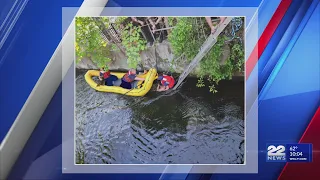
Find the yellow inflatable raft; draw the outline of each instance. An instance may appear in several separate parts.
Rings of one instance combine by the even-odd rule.
[[[157,77],[157,73],[156,69],[151,69],[146,73],[137,75],[137,77],[140,77],[145,79],[145,81],[138,81],[138,82],[135,89],[127,89],[117,86],[110,86],[102,85],[98,86],[98,84],[91,78],[94,77],[98,77],[99,75],[99,71],[97,70],[89,70],[85,75],[85,79],[88,84],[94,89],[101,92],[109,92],[113,93],[124,94],[130,96],[143,96],[148,93],[152,86],[155,79],[156,81]],[[119,80],[120,79],[125,75],[125,73],[117,72],[111,72],[111,74],[117,76]]]

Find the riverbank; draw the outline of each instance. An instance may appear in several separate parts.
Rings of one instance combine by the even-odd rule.
[[[170,72],[179,74],[183,72],[185,67],[189,64],[187,60],[182,57],[174,57],[171,46],[168,41],[163,41],[163,42],[151,47],[147,48],[146,50],[142,51],[140,55],[141,59],[141,63],[137,69],[140,70],[145,69],[149,69],[153,67],[157,68],[159,72],[166,72],[170,71]],[[118,51],[113,51],[111,54],[112,63],[111,61],[109,68],[112,71],[125,72],[129,69],[127,61],[127,57],[122,53]],[[80,70],[99,69],[93,62],[90,58],[85,57],[81,61],[76,64],[76,69]],[[225,63],[230,55],[230,49],[228,45],[223,46],[222,54],[220,60],[221,64]],[[191,74],[190,72],[190,76],[196,76],[199,71],[199,64]],[[236,77],[240,76],[244,76],[244,72],[235,72],[234,75]]]

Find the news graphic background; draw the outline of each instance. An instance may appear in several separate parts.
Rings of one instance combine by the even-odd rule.
[[[156,153],[161,150],[166,153],[166,147],[157,145],[157,139],[148,138],[149,131],[142,138],[150,140],[142,142],[148,144],[151,140],[153,145],[150,147],[157,147],[157,150],[149,152],[153,154],[153,157],[149,159],[148,155],[144,155],[141,158],[139,153],[138,155],[129,152],[135,149],[136,143],[143,149],[143,144],[139,144],[140,142],[135,142],[135,139],[130,139],[131,136],[140,138],[134,132],[139,131],[132,125],[125,133],[129,132],[130,135],[124,140],[120,140],[122,135],[117,135],[117,141],[130,144],[130,150],[125,150],[124,153],[129,154],[134,157],[134,161],[128,162],[123,162],[121,166],[117,165],[122,158],[126,158],[126,154],[120,158],[115,158],[117,164],[112,163],[112,159],[110,159],[108,166],[102,165],[87,165],[88,161],[90,155],[86,156],[86,162],[80,166],[74,165],[74,135],[75,131],[72,131],[74,124],[70,119],[73,119],[74,115],[73,111],[74,105],[72,98],[74,93],[74,86],[80,87],[78,83],[77,85],[74,80],[74,69],[72,65],[68,70],[68,72],[63,81],[62,86],[62,101],[63,107],[62,114],[63,138],[65,143],[62,144],[63,158],[62,162],[63,168],[63,172],[68,173],[132,173],[160,173],[164,172],[183,173],[193,172],[194,173],[237,173],[257,173],[257,154],[249,154],[244,166],[232,165],[224,166],[225,162],[216,163],[217,166],[211,165],[213,166],[192,166],[193,163],[188,162],[187,157],[183,156],[183,152],[179,153],[179,148],[184,146],[183,142],[179,142],[179,147],[167,151],[169,155],[171,153],[176,157],[181,156],[181,160],[174,161],[169,164],[179,164],[185,162],[184,165],[170,167],[160,162],[166,159],[165,157],[161,157],[159,161],[153,160],[158,158]],[[179,15],[188,16],[192,9],[192,16],[201,15],[202,16],[207,15],[216,16],[220,14],[235,16],[244,16],[249,19],[252,19],[255,12],[256,8],[222,8],[213,8],[209,9],[207,8],[205,14],[201,8],[194,8],[190,9],[182,8],[168,8],[165,13],[162,8],[105,8],[101,14],[103,16],[140,16],[149,16],[153,15],[162,16],[175,16]],[[250,135],[244,143],[245,149],[255,152],[258,148],[256,144],[257,140],[257,108],[251,111],[251,115],[246,124],[250,129],[246,130]],[[257,40],[257,23],[253,22],[251,32],[249,36],[247,36],[245,41],[256,42]],[[222,147],[224,149],[218,151],[227,155],[223,155],[215,154],[224,160],[232,156],[230,159],[237,157],[233,151]],[[184,149],[185,152],[192,154],[191,159],[195,159],[196,154],[202,151],[211,156],[203,147],[199,147],[194,143],[192,143],[192,147],[196,147],[198,152],[194,153],[190,150]],[[65,53],[62,53],[63,61],[68,61],[68,58],[64,58],[70,54],[74,54],[72,51],[74,46],[67,45],[63,47],[69,50]],[[133,162],[139,162],[140,158],[147,160],[144,166],[130,165]],[[117,152],[117,154],[122,154],[121,150],[117,150],[116,143],[109,142],[113,152]],[[75,8],[64,8],[64,12],[67,16],[72,14],[72,12],[76,12]],[[214,163],[214,160],[208,160],[212,157],[208,157],[207,161],[209,165]],[[120,121],[115,120],[125,128],[127,125],[119,120]],[[255,95],[257,98],[257,93],[251,90],[251,97]],[[145,122],[140,120],[141,127],[146,126]],[[239,146],[235,141],[229,145],[232,146]],[[198,164],[204,164],[199,158],[197,158]],[[250,49],[253,49],[254,45],[253,43],[246,43],[251,45]],[[99,128],[91,128],[97,131],[103,131]],[[111,137],[106,138],[106,135],[101,135],[110,141]],[[186,139],[193,139],[195,138],[186,136]],[[112,119],[112,113],[108,118],[108,120]],[[197,136],[199,137],[199,125],[197,129],[198,131]],[[247,107],[252,106],[252,104],[247,103]],[[193,133],[188,129],[188,132],[183,134]],[[63,19],[71,19],[73,18],[63,17]],[[166,143],[171,141],[170,139],[166,139]],[[232,138],[228,138],[228,141],[233,141]],[[224,145],[218,142],[217,146]],[[141,104],[146,103],[140,99]],[[98,12],[95,8],[92,12]],[[89,115],[87,114],[86,118],[90,119]],[[133,117],[130,122],[134,121],[134,114]],[[175,122],[172,126],[178,126]],[[117,134],[117,133],[113,128],[113,133]],[[184,121],[183,119],[179,119],[179,122]],[[85,10],[91,11],[89,7]],[[161,116],[155,117],[159,120]],[[95,124],[98,119],[99,118],[95,118]],[[87,13],[80,16],[87,16]],[[107,150],[104,152],[108,153],[111,152]],[[123,121],[126,117],[121,117]],[[135,130],[131,134],[131,129]],[[112,153],[107,154],[112,157]],[[150,91],[148,95],[152,96]],[[195,118],[198,115],[193,114]],[[101,126],[106,128],[105,124]],[[248,20],[245,25],[249,24]],[[201,113],[205,112],[204,108]],[[168,125],[166,128],[171,129]],[[244,97],[242,93],[240,97]],[[156,128],[156,126],[152,126],[152,128]],[[227,131],[226,134],[231,135]],[[118,133],[123,135],[123,132]],[[255,89],[257,92],[257,85]],[[91,139],[89,143],[93,142]],[[214,146],[211,150],[216,148]],[[69,24],[67,21],[65,24]],[[71,36],[70,39],[74,39]],[[170,97],[174,97],[171,94]],[[172,135],[168,135],[169,138]],[[118,124],[115,128],[117,129]],[[117,100],[121,98],[120,96]],[[149,119],[154,119],[153,117]]]
[[[249,90],[253,81],[258,80],[259,86],[259,151],[246,153],[258,153],[259,159],[259,174],[239,174],[189,175],[185,174],[172,176],[187,177],[193,179],[213,179],[217,178],[234,179],[254,179],[263,178],[267,179],[284,178],[290,175],[296,177],[320,177],[315,168],[319,165],[319,153],[320,145],[318,140],[320,123],[319,96],[319,48],[319,20],[320,6],[318,0],[300,0],[292,1],[288,0],[260,1],[171,1],[109,1],[107,6],[125,7],[129,6],[144,7],[153,6],[168,7],[172,6],[197,7],[259,7],[258,16],[259,28],[258,57],[250,56],[247,61],[247,77],[246,86]],[[61,39],[62,19],[62,7],[79,7],[82,2],[77,0],[63,1],[48,1],[34,0],[13,2],[6,0],[1,2],[0,29],[0,67],[1,85],[0,91],[1,140],[3,140],[39,78]],[[61,108],[62,100],[62,86],[59,87],[12,170],[9,177],[14,180],[23,177],[40,177],[48,179],[64,179],[113,178],[158,179],[162,174],[135,175],[99,174],[62,174],[61,160],[62,154],[61,146],[62,122],[62,112]],[[266,162],[266,144],[288,144],[297,142],[313,144],[313,162],[301,164],[297,163],[272,163]],[[258,70],[258,76],[252,76],[251,71]],[[39,171],[30,171],[35,168]]]

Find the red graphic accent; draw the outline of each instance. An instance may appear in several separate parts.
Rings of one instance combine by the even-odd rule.
[[[280,23],[282,19],[289,7],[292,2],[292,0],[282,0],[274,14],[265,29],[252,52],[251,53],[246,63],[246,78],[247,80],[251,73],[258,61],[258,60],[262,54],[262,53],[266,47],[275,31]]]
[[[300,143],[312,143],[313,145],[313,161],[310,163],[286,163],[286,164],[281,173],[278,179],[279,180],[283,180],[290,179],[288,180],[301,179],[311,180],[316,179],[320,179],[320,173],[319,169],[320,165],[320,130],[320,108],[319,106],[316,112],[311,121],[306,129],[299,142]]]

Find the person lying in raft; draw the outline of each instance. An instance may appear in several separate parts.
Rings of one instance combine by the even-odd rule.
[[[137,77],[137,73],[135,69],[132,69],[130,70],[125,74],[121,80],[122,80],[122,82],[120,86],[121,87],[127,89],[131,89],[132,87],[131,83],[134,81],[143,81],[146,79]]]
[[[118,80],[117,76],[111,74],[109,70],[107,71],[106,72],[104,68],[100,68],[100,72],[99,76],[100,84],[98,85],[102,85],[113,86],[113,82],[117,80]]]
[[[168,75],[163,74],[163,75],[158,77],[159,82],[160,81],[158,85],[157,90],[158,92],[165,91],[174,87],[175,81],[173,77]]]

